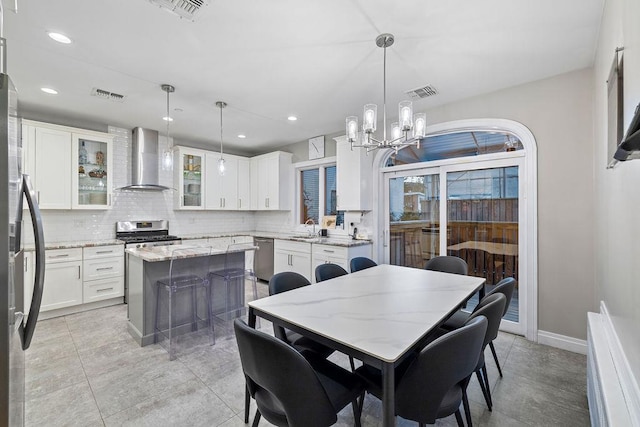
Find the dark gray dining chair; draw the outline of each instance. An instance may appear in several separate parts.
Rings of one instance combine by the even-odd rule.
[[[292,347],[273,337],[250,327],[240,319],[235,319],[234,329],[244,375],[250,395],[257,403],[257,409],[252,427],[257,427],[261,417],[278,427],[326,427],[337,423],[337,413],[351,403],[354,416],[354,426],[360,427],[361,406],[359,400],[364,398],[364,384],[358,376],[322,358],[313,358],[308,360]]]
[[[325,263],[317,266],[315,270],[315,276],[316,282],[320,282],[348,274],[348,273],[344,268],[337,264],[329,263]]]
[[[310,353],[316,353],[319,357],[326,358],[335,351],[328,347],[300,334],[273,323],[274,335],[279,339],[290,345],[303,354]],[[273,295],[310,285],[310,282],[303,276],[298,273],[292,272],[281,272],[272,276],[269,282],[269,296]]]
[[[484,351],[487,345],[494,340],[497,336],[506,300],[505,294],[495,293],[493,295],[483,298],[478,309],[473,312],[466,323],[464,327],[479,317],[485,317],[488,323],[480,355],[475,370],[476,375],[487,404],[489,411],[492,411],[492,400],[490,390],[490,385],[487,372],[484,355]]]
[[[515,278],[509,277],[503,279],[494,286],[485,296],[482,301],[491,295],[498,293],[505,295],[506,301],[502,316],[503,317],[507,314],[516,284]],[[472,313],[463,310],[459,310],[450,317],[441,327],[447,330],[453,330],[459,328],[468,320]],[[489,344],[493,357],[499,372],[500,377],[503,377],[503,375],[493,342],[492,340]],[[481,305],[481,304],[478,304],[474,309],[475,312]]]
[[[433,424],[438,419],[448,417],[454,413],[459,426],[464,426],[459,406],[463,404],[468,421],[471,419],[466,391],[469,379],[476,368],[482,347],[488,324],[487,320],[478,316],[461,328],[443,335],[430,343],[412,359],[401,364],[396,370],[395,407],[396,414],[406,419],[417,421],[421,427],[427,424]],[[367,391],[380,399],[382,392],[382,375],[379,369],[364,364],[356,372],[365,380]]]
[[[350,267],[351,273],[365,269],[373,267],[378,265],[376,262],[366,257],[353,257],[350,262]]]
[[[428,260],[425,265],[424,269],[429,270],[463,275],[467,275],[468,271],[468,267],[466,261],[459,257],[455,256],[437,256]]]

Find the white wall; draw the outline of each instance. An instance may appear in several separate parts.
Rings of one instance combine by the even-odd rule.
[[[640,205],[640,159],[618,164],[614,169],[606,170],[607,159],[607,96],[605,84],[613,58],[615,48],[624,46],[624,125],[625,131],[640,100],[640,26],[638,20],[640,16],[640,2],[636,0],[606,0],[605,8],[594,69],[594,158],[596,193],[595,207],[596,221],[595,264],[596,268],[597,300],[604,300],[636,381],[640,381],[640,284],[637,266],[640,259],[640,223],[638,216]]]

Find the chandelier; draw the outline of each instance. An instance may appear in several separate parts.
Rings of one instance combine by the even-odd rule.
[[[399,103],[398,112],[398,122],[391,123],[391,138],[387,140],[386,117],[386,49],[394,44],[394,35],[387,33],[382,33],[376,39],[376,46],[383,48],[383,140],[376,139],[373,135],[376,130],[377,116],[377,104],[366,104],[364,108],[362,132],[358,132],[358,116],[350,116],[346,118],[346,137],[352,148],[357,147],[366,148],[367,152],[382,148],[391,148],[397,150],[403,146],[415,145],[419,148],[421,139],[426,136],[426,113],[413,114],[412,101],[403,101]]]

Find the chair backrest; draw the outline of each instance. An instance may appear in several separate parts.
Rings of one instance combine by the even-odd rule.
[[[356,257],[350,260],[350,269],[352,273],[358,271],[376,266],[377,266],[377,263],[370,259],[366,257]]]
[[[501,293],[505,295],[506,301],[504,310],[503,315],[504,316],[508,310],[512,297],[515,288],[516,282],[513,277],[507,277],[498,282],[495,286],[485,297],[491,295],[495,293]]]
[[[334,424],[337,420],[336,412],[325,390],[309,362],[296,350],[271,336],[251,328],[239,319],[234,319],[234,329],[242,366],[250,394],[254,397],[261,413],[269,422],[269,413],[284,411],[289,426],[328,426]]]
[[[467,324],[475,318],[482,316],[486,317],[488,322],[486,334],[483,345],[483,349],[490,342],[496,339],[503,314],[504,307],[506,303],[506,296],[500,293],[496,293],[489,296],[485,296],[474,310],[470,316],[466,323]]]
[[[211,246],[194,246],[192,247],[182,247],[178,249],[171,250],[171,258],[169,270],[169,275],[171,286],[178,284],[184,277],[196,277],[204,281],[208,280],[207,277],[209,272],[210,262]]]
[[[237,265],[240,258],[245,259],[247,254],[253,252],[259,248],[252,243],[233,243],[228,245],[226,250],[225,257],[225,270],[233,269],[233,265]],[[245,267],[243,262],[242,269],[246,268]]]
[[[450,273],[463,275],[467,275],[468,269],[467,263],[461,258],[454,256],[436,256],[427,261],[424,269],[429,270]]]
[[[408,419],[424,423],[431,424],[435,422],[442,400],[450,389],[471,375],[475,370],[480,354],[488,323],[486,319],[478,317],[458,329],[450,332],[440,337],[425,347],[407,369],[396,387],[396,414]]]
[[[298,273],[294,272],[281,272],[273,275],[269,281],[269,295],[273,295],[284,292],[304,286],[307,286],[311,284],[305,277]]]
[[[305,286],[307,286],[311,284],[305,277],[298,273],[294,272],[283,272],[273,275],[269,281],[269,296],[288,291]],[[289,344],[285,330],[283,327],[273,323],[274,335],[279,339]]]
[[[325,263],[317,266],[315,270],[315,276],[316,282],[320,282],[348,274],[346,270],[340,266],[336,264],[330,263]]]

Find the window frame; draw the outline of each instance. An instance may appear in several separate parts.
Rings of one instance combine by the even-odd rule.
[[[306,170],[319,169],[319,193],[321,196],[319,206],[319,216],[324,214],[326,207],[326,193],[325,189],[326,177],[326,169],[330,167],[337,167],[336,158],[335,156],[316,160],[300,162],[294,164],[295,176],[296,176],[295,193],[295,225],[305,225],[302,221],[302,204],[301,195],[302,185],[301,172]],[[319,223],[322,218],[318,218]]]

